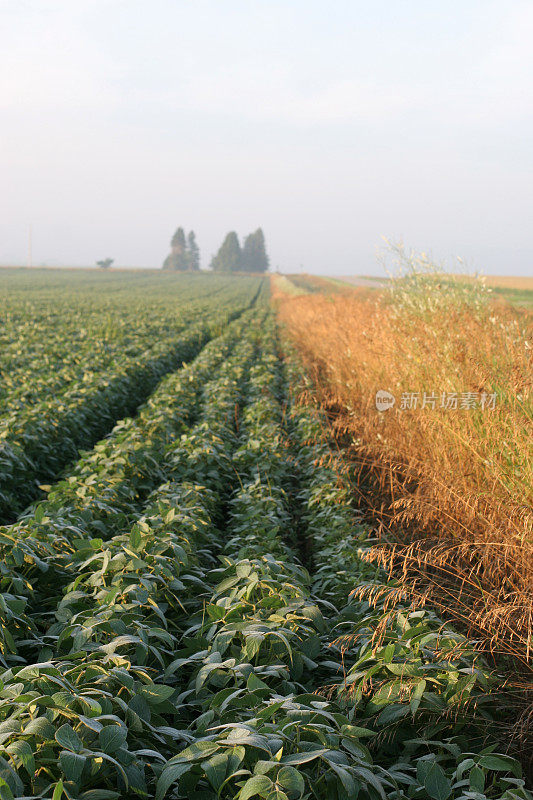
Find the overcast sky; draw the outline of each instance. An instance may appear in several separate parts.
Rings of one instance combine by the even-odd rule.
[[[494,274],[533,274],[533,2],[529,0],[120,0],[0,0],[0,263],[26,263],[29,223],[33,229],[33,263],[82,265],[110,255],[119,265],[160,266],[177,225],[196,230],[205,267],[227,230],[235,229],[241,236],[261,225],[264,229],[273,268],[329,274],[379,274],[375,256],[383,235],[431,252],[438,260],[460,255],[473,267]]]

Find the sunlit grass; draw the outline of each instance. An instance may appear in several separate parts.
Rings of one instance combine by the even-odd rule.
[[[373,506],[383,532],[401,545],[394,557],[415,589],[483,640],[489,649],[512,654],[524,662],[531,662],[533,621],[533,554],[532,363],[533,334],[530,315],[494,301],[485,281],[446,275],[424,255],[409,254],[397,247],[392,253],[404,268],[380,295],[354,294],[330,298],[317,295],[287,299],[279,304],[280,316],[301,352],[325,405],[333,411],[337,429],[348,440],[366,502]],[[495,409],[440,409],[438,399],[435,408],[400,409],[402,393],[442,393],[496,394]],[[394,409],[378,413],[374,398],[379,389],[389,390],[396,398]]]

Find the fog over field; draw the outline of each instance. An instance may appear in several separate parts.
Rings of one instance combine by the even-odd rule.
[[[332,4],[313,0],[152,1],[128,0],[0,0],[2,47],[0,53],[0,263],[27,263],[29,225],[32,229],[32,263],[88,265],[109,255],[119,265],[160,267],[177,224],[196,230],[204,268],[229,229],[242,235],[263,226],[273,269],[334,275],[379,273],[375,252],[383,235],[432,252],[439,260],[461,254],[472,266],[494,274],[530,275],[533,270],[533,246],[530,220],[533,197],[533,55],[533,4],[518,0],[454,0],[447,3],[339,0]]]

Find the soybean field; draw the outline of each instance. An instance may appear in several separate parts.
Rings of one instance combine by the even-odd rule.
[[[1,270],[0,285],[0,799],[99,800],[138,798],[209,800],[386,800],[486,800],[531,800],[518,761],[501,747],[500,676],[476,653],[474,645],[428,607],[415,609],[381,567],[364,558],[373,536],[352,508],[352,487],[338,453],[331,448],[326,415],[313,400],[313,387],[269,304],[269,281],[263,277],[195,274]]]

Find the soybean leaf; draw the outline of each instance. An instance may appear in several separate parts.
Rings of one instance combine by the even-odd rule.
[[[484,755],[479,759],[478,764],[491,770],[500,771],[510,771],[517,777],[521,777],[521,769],[519,763],[511,757],[503,755],[489,754],[491,755]]]
[[[435,761],[425,761],[419,760],[417,767],[417,779],[425,788],[429,796],[435,800],[447,800],[450,796],[452,792],[451,784],[440,765]]]
[[[100,746],[105,753],[113,753],[125,744],[128,732],[126,727],[117,725],[106,725],[99,733],[99,738]]]
[[[59,760],[60,766],[67,780],[72,781],[76,783],[79,782],[87,757],[65,750],[60,753]]]
[[[56,741],[62,746],[71,751],[78,752],[82,749],[83,745],[79,737],[72,727],[68,724],[64,724],[56,731],[55,736]]]
[[[271,779],[265,775],[251,776],[242,787],[238,796],[238,800],[247,800],[250,798],[258,795],[264,798],[273,789],[274,785]]]
[[[300,797],[302,796],[305,790],[305,782],[302,776],[294,767],[288,766],[284,766],[280,770],[277,776],[277,782],[292,794],[296,793]]]
[[[171,785],[177,781],[185,773],[190,769],[190,763],[176,763],[174,764],[168,764],[163,770],[157,782],[155,800],[162,800],[166,794]]]

